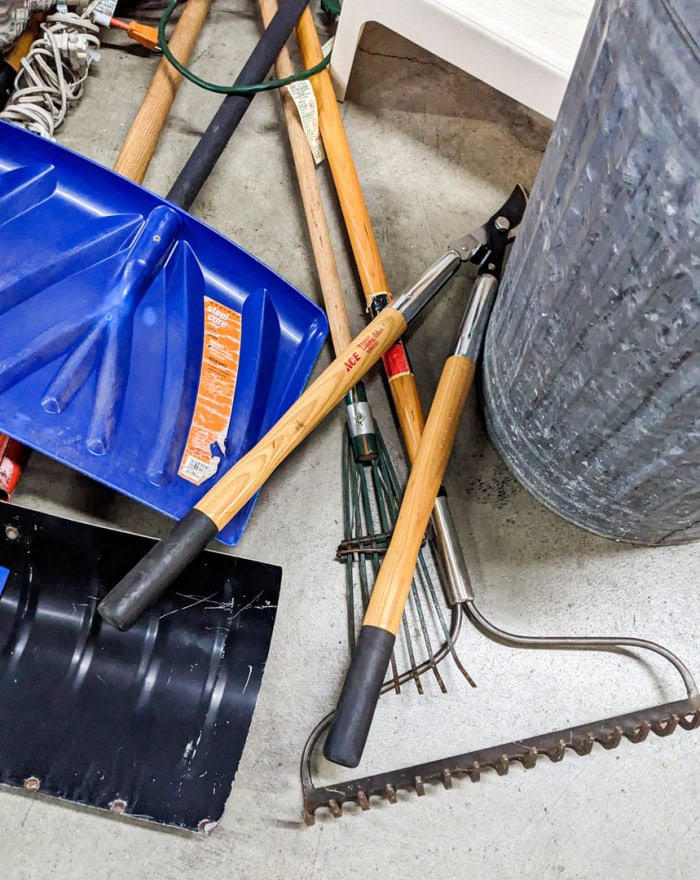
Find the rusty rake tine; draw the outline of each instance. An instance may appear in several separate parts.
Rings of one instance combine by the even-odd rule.
[[[312,762],[315,749],[322,735],[328,728],[335,713],[331,713],[318,723],[308,737],[303,750],[300,765],[300,776],[302,789],[306,796],[315,786],[313,777]],[[453,642],[457,639],[465,616],[462,605],[451,609],[452,619],[451,633]],[[442,644],[436,656],[436,662],[441,662],[448,652],[447,644]],[[394,689],[394,682],[390,679],[386,679],[382,686],[382,695]],[[684,727],[691,729],[700,726],[700,712],[697,712],[696,724],[682,722]],[[408,682],[411,677],[411,672],[403,672],[399,677],[400,684]],[[428,661],[424,661],[418,669],[421,674],[429,668]]]
[[[451,787],[453,779],[466,776],[473,782],[479,782],[485,771],[493,771],[500,776],[506,776],[512,765],[519,765],[525,770],[536,767],[539,759],[544,757],[558,763],[570,751],[582,757],[591,754],[595,744],[605,749],[616,748],[624,739],[633,744],[643,742],[651,732],[661,737],[672,734],[677,729],[693,730],[700,728],[700,710],[696,697],[655,706],[633,712],[531,737],[398,769],[377,775],[334,783],[333,788],[313,788],[310,756],[324,730],[328,727],[333,716],[327,716],[315,729],[307,741],[302,758],[302,785],[304,797],[304,814],[308,824],[312,824],[315,810],[328,804],[331,798],[342,804],[359,800],[360,791],[367,800],[373,796],[391,797],[399,790],[414,790],[419,794],[425,791],[425,783],[442,783],[445,788]]]

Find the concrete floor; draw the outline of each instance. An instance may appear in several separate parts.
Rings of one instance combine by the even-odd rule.
[[[210,838],[196,838],[153,830],[12,792],[0,793],[0,877],[33,880],[101,877],[204,880],[345,877],[426,878],[494,877],[640,880],[691,876],[700,856],[698,737],[691,732],[553,764],[501,778],[487,774],[478,786],[462,780],[449,793],[431,789],[426,797],[402,796],[394,807],[384,802],[366,815],[353,810],[340,821],[323,815],[312,830],[300,825],[299,755],[309,730],[333,705],[346,663],[343,570],[332,560],[341,532],[339,464],[342,414],[332,415],[268,483],[237,553],[284,565],[283,589],[269,661],[248,743],[223,820]],[[368,27],[343,113],[393,289],[408,283],[449,240],[487,218],[516,181],[531,184],[547,141],[549,125],[522,107],[387,32]],[[583,532],[545,511],[519,488],[488,443],[473,404],[466,415],[446,481],[483,610],[505,627],[528,633],[626,633],[658,639],[699,670],[697,586],[700,561],[699,545],[651,550],[618,545]],[[612,655],[517,652],[492,644],[468,628],[460,650],[480,688],[471,692],[448,664],[443,668],[450,693],[442,696],[431,682],[422,698],[410,690],[382,700],[361,772],[385,770],[681,697],[679,685],[661,664]],[[257,100],[195,206],[197,215],[247,247],[313,297],[319,294],[276,98],[264,95]],[[113,162],[155,62],[106,47],[85,99],[60,132],[61,141],[108,165]],[[168,526],[164,519],[35,455],[17,502],[158,535]],[[196,69],[219,81],[230,80],[259,34],[252,0],[219,0],[196,53]],[[146,184],[164,193],[219,101],[188,85],[182,89]],[[410,344],[425,406],[429,403],[469,280],[461,280],[411,329]],[[369,390],[387,434],[390,419],[381,380],[374,376]],[[364,320],[354,278],[343,260],[354,325]]]

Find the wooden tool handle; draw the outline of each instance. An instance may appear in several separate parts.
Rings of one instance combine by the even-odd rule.
[[[106,621],[120,629],[126,629],[171,585],[173,581],[258,490],[280,464],[378,360],[406,328],[406,321],[400,312],[390,307],[376,317],[323,373],[315,380],[266,435],[228,471],[168,535],[147,554],[141,561],[102,601],[98,607],[99,612]]]
[[[359,381],[406,328],[406,321],[398,311],[390,307],[379,314],[309,387],[256,446],[240,459],[222,479],[197,503],[196,508],[211,518],[220,530],[258,490],[277,467],[322,420],[354,385]]]
[[[311,79],[319,109],[319,124],[327,156],[361,282],[368,306],[376,293],[388,293],[388,284],[377,242],[328,70],[324,70]],[[391,370],[387,369],[392,397],[409,458],[413,460],[425,421],[414,376],[410,369],[394,380]],[[324,57],[311,12],[307,9],[301,17],[296,31],[303,60],[306,68],[316,64]]]
[[[324,749],[325,756],[331,761],[350,767],[356,767],[361,758],[409,592],[419,551],[453,446],[460,418],[473,380],[475,364],[464,356],[452,356],[446,362],[406,488],[391,542],[381,567],[366,611],[356,649],[353,654]]]
[[[146,95],[128,133],[114,167],[115,171],[139,184],[143,181],[182,78],[173,66],[164,57],[160,62]],[[187,0],[169,43],[170,49],[178,60],[187,65],[211,5],[211,0]]]
[[[389,386],[403,439],[410,462],[414,462],[425,426],[425,419],[417,388],[415,377],[412,372],[406,372],[389,378]]]
[[[286,88],[281,93],[284,114],[309,234],[320,283],[334,349],[337,354],[347,347],[353,339],[345,305],[343,289],[336,262],[313,157],[293,99]],[[279,55],[275,66],[278,78],[286,78],[295,72],[288,50],[284,47]],[[277,0],[259,0],[263,23],[266,28],[278,9]]]
[[[372,225],[336,99],[330,75],[327,69],[311,78],[318,105],[320,127],[322,136],[361,282],[366,296],[388,290],[388,284]],[[308,68],[318,64],[324,56],[311,12],[307,8],[298,22],[297,34],[304,65]]]
[[[397,634],[419,552],[452,449],[460,420],[472,382],[475,369],[474,363],[466,357],[452,356],[446,361],[406,488],[391,542],[381,567],[364,619],[364,624],[380,627]]]

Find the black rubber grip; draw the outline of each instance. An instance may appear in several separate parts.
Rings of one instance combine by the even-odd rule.
[[[227,95],[167,195],[167,199],[188,211],[251,103],[254,94],[242,95]],[[234,82],[235,86],[252,85],[262,82],[289,38],[299,18],[310,0],[284,0]]]
[[[217,526],[208,516],[194,508],[160,541],[146,555],[99,603],[98,612],[107,623],[122,631],[129,629],[147,608],[153,605],[190,563],[194,561],[218,532]]]
[[[372,626],[362,626],[353,654],[324,747],[324,755],[328,760],[346,767],[356,767],[360,762],[395,643],[395,636],[384,629]]]

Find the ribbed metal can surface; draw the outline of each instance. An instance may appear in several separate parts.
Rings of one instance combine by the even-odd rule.
[[[487,426],[492,440],[520,482],[547,507],[580,526],[609,537],[647,544],[674,543],[700,538],[700,72],[700,4],[695,0],[598,0],[502,283],[487,335],[483,375]]]

